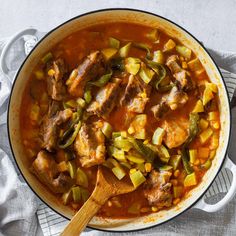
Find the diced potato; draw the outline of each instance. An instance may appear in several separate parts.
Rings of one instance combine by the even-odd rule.
[[[216,111],[212,111],[214,112],[209,112],[208,115],[208,120],[211,121],[215,121],[219,120],[219,113]]]
[[[120,48],[119,53],[120,57],[124,58],[128,56],[129,51],[131,47],[131,43],[130,42],[128,43],[127,44]]]
[[[201,143],[204,144],[207,142],[212,135],[213,134],[213,130],[210,128],[208,128],[205,130],[199,135]]]
[[[153,57],[153,61],[161,64],[164,64],[164,56],[161,50],[156,50],[158,51],[154,51]]]
[[[175,48],[176,44],[172,39],[169,39],[164,46],[164,51],[169,51]]]
[[[146,179],[141,172],[141,171],[138,170],[133,173],[130,173],[130,178],[135,188],[136,188],[142,184],[142,183],[146,181]]]
[[[163,138],[165,134],[165,130],[159,127],[155,130],[155,131],[152,138],[152,143],[156,145],[161,145],[162,143]]]
[[[213,160],[216,154],[216,150],[211,150],[209,156],[210,159]]]
[[[122,168],[123,167],[118,166],[113,168],[112,167],[112,171],[116,177],[120,180],[125,177],[126,173],[125,172]]]
[[[201,71],[203,68],[201,63],[198,58],[196,58],[192,60],[187,63],[189,68],[190,68],[190,70],[195,72],[196,71]]]
[[[104,57],[107,61],[111,59],[113,57],[114,57],[118,50],[114,48],[105,48],[107,49],[102,49],[101,51]]]
[[[197,180],[195,172],[194,172],[190,174],[185,177],[184,181],[184,185],[185,187],[189,187],[192,186],[197,185]]]
[[[155,73],[153,70],[146,67],[142,67],[140,70],[139,75],[143,81],[147,84],[149,84],[149,83],[152,79],[154,77]]]
[[[177,45],[176,48],[176,50],[180,55],[189,60],[191,57],[191,53],[192,53],[191,49],[187,48],[187,47],[179,45]]]
[[[196,160],[198,156],[198,152],[197,149],[190,149],[189,152],[190,161],[193,165]]]
[[[208,83],[207,81],[206,86],[207,87],[213,92],[216,93],[218,92],[218,88],[216,84],[212,83]]]
[[[203,93],[203,105],[205,106],[208,102],[214,98],[214,94],[213,94],[212,90],[206,87]]]
[[[191,112],[196,113],[204,112],[204,108],[203,104],[201,100],[198,100],[195,106],[194,107],[193,111]]]
[[[159,33],[158,29],[153,29],[148,33],[146,34],[147,38],[151,40],[155,43],[156,42],[158,42],[160,34]]]
[[[210,144],[210,149],[213,150],[218,148],[219,144],[219,138],[217,134],[215,132],[212,136]]]
[[[183,192],[183,187],[181,186],[174,186],[173,189],[174,198],[178,198],[182,196]]]
[[[201,147],[199,148],[198,149],[198,157],[200,158],[207,159],[209,156],[210,151],[209,148],[205,147]]]
[[[173,168],[175,170],[178,168],[181,161],[181,155],[175,155],[171,156],[171,157],[169,161],[169,163]]]
[[[199,127],[201,130],[202,131],[208,128],[209,124],[210,123],[206,120],[202,118],[201,118],[199,122]]]
[[[139,72],[140,66],[140,62],[141,62],[139,58],[138,58],[129,57],[125,59],[125,67],[127,72],[133,75],[135,75]]]

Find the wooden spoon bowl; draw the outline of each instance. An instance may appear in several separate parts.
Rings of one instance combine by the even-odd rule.
[[[131,192],[135,190],[135,189],[131,182],[118,180],[110,170],[105,167],[99,166],[97,174],[97,179],[95,188],[92,194],[89,198],[71,220],[62,233],[61,236],[68,236],[72,235],[75,236],[80,234],[92,218],[98,211],[106,202],[110,198],[114,196]]]

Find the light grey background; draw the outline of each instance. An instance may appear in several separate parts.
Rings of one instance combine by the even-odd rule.
[[[177,23],[186,29],[204,43],[208,47],[218,50],[232,51],[236,52],[236,0],[0,0],[0,38],[4,37],[8,37],[14,34],[18,31],[30,26],[37,28],[41,31],[46,32],[67,20],[82,13],[98,9],[119,7],[134,8],[150,11],[163,16]],[[38,235],[43,234],[39,231]]]
[[[100,8],[121,7],[136,8],[151,11],[166,17],[179,24],[188,30],[208,47],[219,50],[236,51],[236,0],[0,0],[0,37],[10,36],[16,32],[29,26],[33,26],[42,31],[47,31],[61,23],[73,17],[82,13]]]

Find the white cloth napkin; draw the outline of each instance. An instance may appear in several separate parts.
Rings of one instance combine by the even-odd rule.
[[[39,222],[43,232],[44,236],[57,236],[63,229],[68,221],[54,212],[38,199],[22,179],[15,165],[8,143],[6,127],[6,113],[8,98],[10,87],[6,77],[0,71],[0,235],[34,236],[36,232],[37,226],[36,211],[38,216]],[[236,235],[236,197],[234,200],[220,212],[210,214],[197,210],[192,209],[166,224],[156,227],[152,229],[138,232],[130,233],[130,235],[185,235]],[[236,86],[236,76],[232,72],[236,73],[236,54],[230,53],[223,53],[210,50],[216,61],[222,68],[223,75],[227,84],[228,91],[231,97]],[[231,175],[226,170],[222,170],[214,183],[204,197],[213,201],[220,196],[216,193],[223,193],[227,192],[231,181]],[[12,80],[16,71],[24,57],[24,40],[19,40],[14,46],[8,57],[10,64],[8,64],[11,69],[8,79]],[[97,235],[113,235],[115,234],[101,232],[87,229],[83,234],[84,236]],[[0,41],[0,54],[3,47],[5,40]],[[128,235],[126,233],[121,235]]]

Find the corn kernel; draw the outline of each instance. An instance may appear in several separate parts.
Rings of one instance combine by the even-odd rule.
[[[143,143],[144,145],[145,143],[145,145],[149,143],[149,140],[147,138]]]
[[[153,212],[157,212],[158,210],[158,208],[154,206],[152,207],[151,208]]]
[[[171,182],[173,186],[177,186],[178,185],[178,181],[176,179],[173,179],[169,181]]]
[[[182,67],[183,69],[187,69],[187,67],[188,67],[186,62],[184,60],[182,63]]]
[[[145,168],[146,172],[151,172],[152,168],[152,164],[150,163],[145,163]]]
[[[175,169],[174,176],[177,177],[178,177],[180,173],[181,172],[177,169],[176,171]]]
[[[51,68],[48,72],[49,77],[50,76],[53,76],[55,73],[56,72],[52,69]]]
[[[180,202],[180,198],[177,198],[173,200],[173,204],[176,205]]]
[[[130,172],[129,170],[130,174],[132,174],[137,171],[135,170],[137,169],[133,168],[131,170],[130,168]]]
[[[129,134],[133,134],[135,131],[133,127],[132,126],[128,128],[128,132]]]
[[[112,202],[109,200],[107,203],[110,208],[112,206]]]

